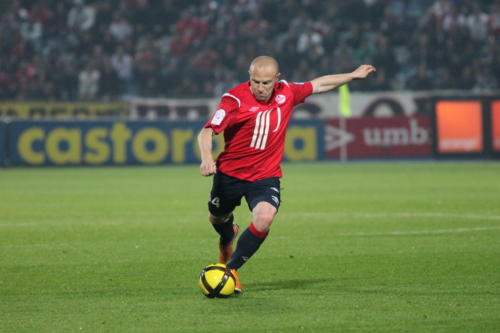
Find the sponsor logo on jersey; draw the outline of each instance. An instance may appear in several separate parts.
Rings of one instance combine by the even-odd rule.
[[[258,110],[260,108],[256,106],[251,108],[250,107],[249,111],[253,112]]]
[[[223,109],[219,109],[215,114],[211,122],[211,124],[218,125],[220,125],[226,114],[224,110]]]
[[[277,95],[275,99],[276,102],[280,104],[282,104],[286,101],[286,97],[285,96],[280,94],[281,95]]]
[[[275,196],[271,196],[272,200],[278,205],[279,205],[279,199]]]
[[[277,188],[273,187],[270,188],[270,189],[279,193],[279,190]]]
[[[304,83],[302,82],[294,82],[294,84],[299,85],[304,85]]]

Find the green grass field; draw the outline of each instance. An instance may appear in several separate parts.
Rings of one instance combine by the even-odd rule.
[[[375,162],[371,163],[346,163],[285,164],[281,207],[268,238],[259,251],[239,272],[246,293],[226,299],[206,299],[198,289],[197,280],[202,267],[217,261],[217,236],[207,221],[206,203],[212,179],[199,176],[198,166],[77,168],[17,168],[0,170],[0,332],[500,332],[500,162]],[[235,213],[237,223],[246,228],[251,218],[245,203]]]

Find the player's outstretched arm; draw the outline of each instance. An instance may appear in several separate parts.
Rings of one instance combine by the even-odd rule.
[[[203,128],[200,132],[198,136],[198,142],[200,149],[202,162],[200,168],[200,172],[202,176],[210,176],[216,173],[216,166],[212,154],[212,136],[215,134],[211,128]]]
[[[373,66],[369,65],[362,65],[354,71],[350,73],[343,74],[322,76],[311,81],[313,88],[313,94],[317,94],[327,92],[337,88],[354,80],[366,78],[371,72],[375,72],[376,70]]]

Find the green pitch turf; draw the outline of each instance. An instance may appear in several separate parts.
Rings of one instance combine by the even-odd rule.
[[[268,238],[259,251],[240,271],[240,278],[246,293],[226,299],[206,299],[197,287],[198,275],[203,267],[217,260],[217,237],[207,220],[206,203],[212,179],[200,177],[197,166],[80,168],[21,168],[0,170],[0,332],[468,332],[500,332],[500,163],[486,162],[453,163],[449,162],[336,163],[284,164],[282,204]],[[250,214],[245,204],[236,210],[236,222],[245,227],[250,223]]]

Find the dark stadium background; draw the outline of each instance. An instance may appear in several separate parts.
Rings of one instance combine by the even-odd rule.
[[[276,58],[280,65],[281,78],[291,82],[304,82],[323,75],[351,72],[362,64],[373,64],[378,70],[367,79],[349,82],[350,102],[335,92],[311,97],[294,111],[300,136],[290,136],[284,156],[303,156],[298,160],[347,159],[372,158],[499,158],[500,151],[500,0],[357,0],[335,1],[313,0],[66,0],[7,0],[0,4],[0,166],[37,164],[28,155],[38,156],[39,163],[63,165],[80,164],[85,154],[96,150],[78,143],[86,137],[86,131],[104,126],[103,120],[136,122],[143,119],[146,123],[129,124],[133,128],[148,129],[148,121],[157,120],[160,127],[186,131],[186,144],[174,145],[170,129],[157,137],[150,132],[140,149],[147,155],[159,154],[152,164],[171,163],[173,151],[181,152],[178,163],[198,162],[195,152],[195,133],[215,110],[220,96],[239,83],[248,80],[248,66],[258,55],[268,55]],[[54,162],[48,144],[58,123],[49,122],[66,118],[63,132],[66,137],[75,129],[82,135],[76,142],[62,136],[54,147],[54,151],[73,158],[73,162]],[[411,137],[420,130],[425,131],[426,140],[417,145]],[[350,111],[345,115],[340,112],[339,102],[350,104]],[[371,144],[367,133],[382,135],[377,144]],[[100,164],[114,164],[103,149]],[[110,138],[105,135],[98,140],[111,146]],[[310,129],[303,119],[317,120]],[[91,120],[95,123],[84,125],[79,119]],[[307,138],[302,134],[309,130],[315,133]]]
[[[498,90],[500,74],[500,1],[496,0],[357,0],[335,1],[309,0],[96,0],[3,0],[0,5],[0,101],[111,100],[126,99],[132,96],[157,97],[209,97],[218,96],[236,83],[247,79],[248,63],[257,56],[263,54],[276,57],[281,66],[282,77],[289,81],[305,81],[321,75],[350,71],[361,63],[375,64],[378,71],[375,79],[356,82],[350,86],[355,91],[462,89],[478,91]]]

